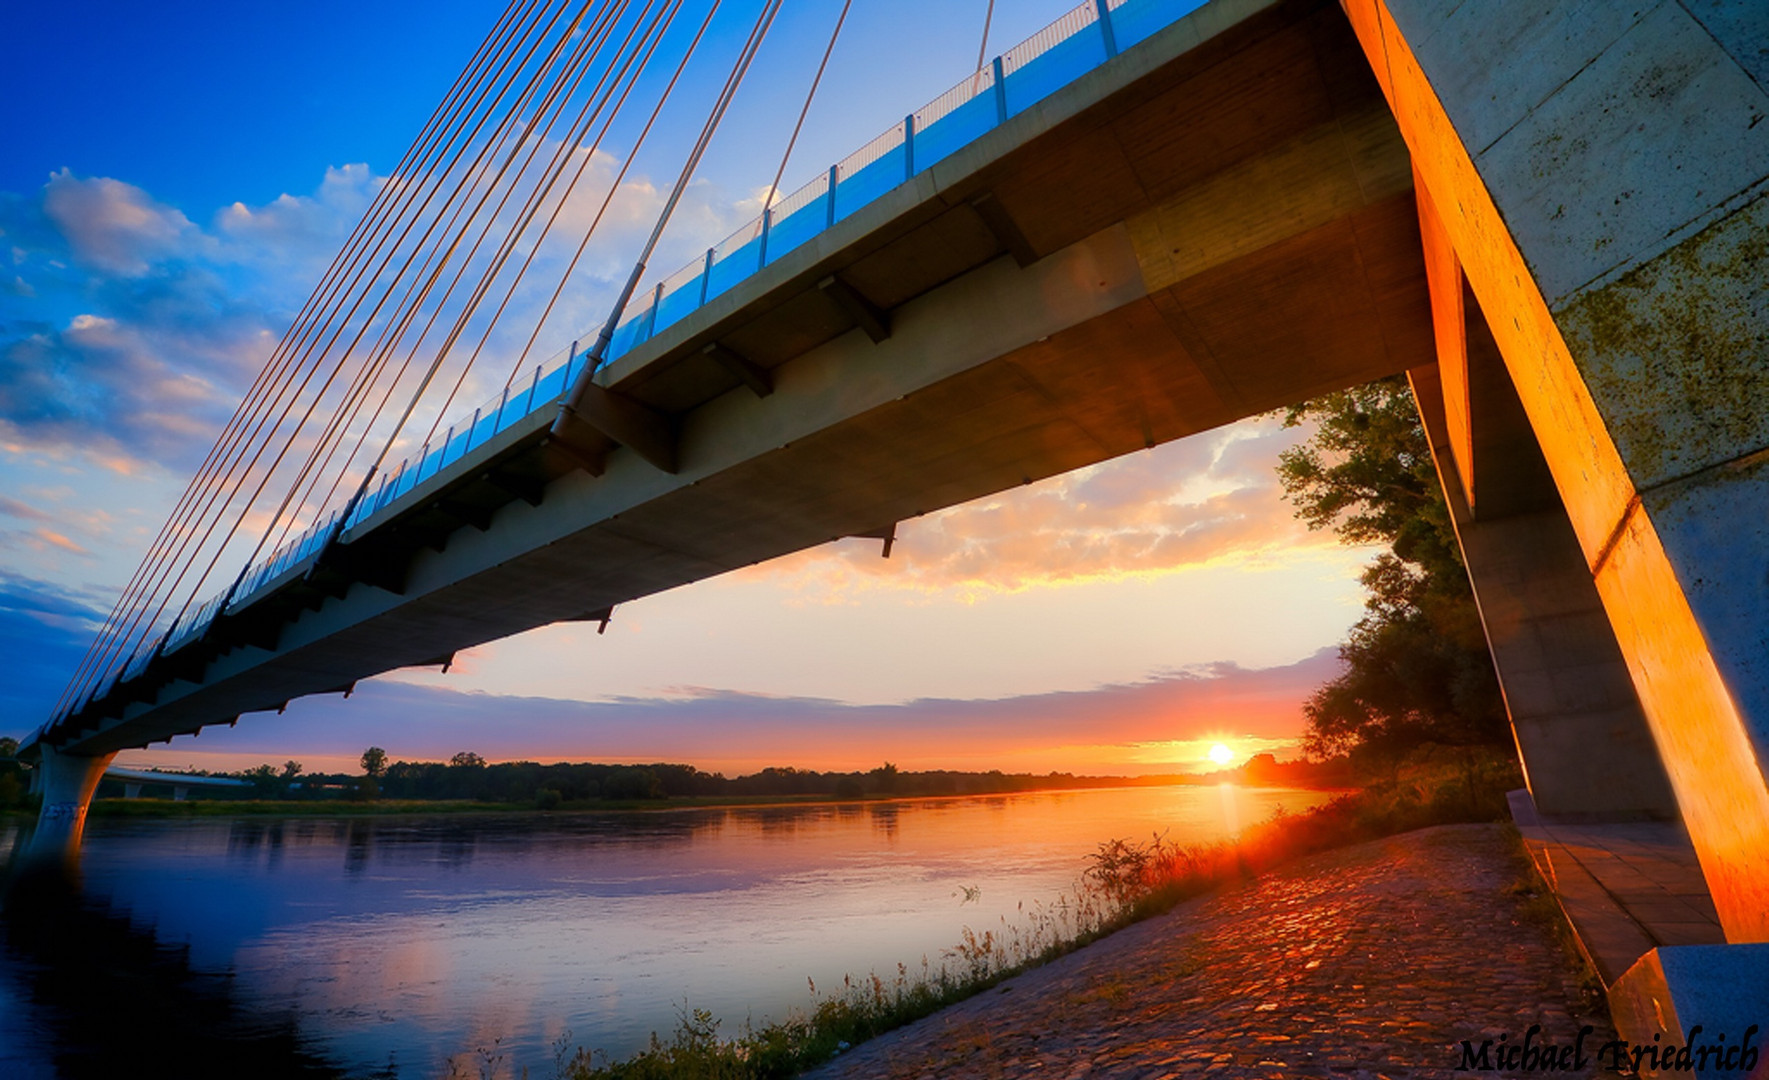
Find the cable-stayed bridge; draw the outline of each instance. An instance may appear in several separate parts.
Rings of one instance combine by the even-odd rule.
[[[592,160],[602,116],[659,117],[676,80],[639,80],[647,65],[682,71],[700,39],[679,1],[573,7],[517,0],[329,275],[202,468],[58,707],[25,748],[43,761],[46,843],[76,845],[85,804],[110,755],[409,665],[446,664],[457,650],[559,620],[608,618],[613,605],[842,536],[890,537],[903,519],[1392,373],[1409,375],[1453,515],[1537,811],[1560,820],[1682,819],[1729,943],[1769,942],[1769,366],[1762,237],[1769,234],[1769,98],[1760,16],[1752,6],[1435,5],[1418,0],[1089,1],[789,196],[675,274],[648,278],[647,261],[779,8],[765,0],[734,56],[607,325],[549,365],[516,348],[517,369],[477,411],[452,407],[484,345],[565,202],[554,183]],[[1642,986],[1724,983],[1733,960],[1678,967],[1661,948]],[[566,137],[545,126],[583,99]]]
[[[404,460],[380,469],[354,502],[322,517],[155,636],[142,634],[37,736],[63,752],[103,753],[187,733],[400,666],[446,663],[457,649],[563,619],[600,617],[616,603],[845,535],[880,535],[906,517],[1208,428],[1326,390],[1404,370],[1429,337],[1405,149],[1345,28],[1305,11],[1239,29],[1300,66],[1227,112],[1205,97],[1184,60],[1221,19],[1214,8],[1187,20],[1188,3],[1086,4],[776,204],[693,264],[654,283],[613,329],[600,357],[587,347],[533,368]],[[1341,226],[1275,258],[1291,264],[1287,280],[1254,281],[1277,267],[1242,266],[1220,312],[1201,305],[1193,358],[1158,303],[1162,236],[1134,236],[1125,223],[1154,209],[1163,190],[1261,152],[1260,145],[1199,146],[1157,132],[1179,108],[1222,128],[1257,131],[1272,104],[1292,112],[1255,140],[1314,135],[1259,178],[1268,188],[1306,190],[1313,205],[1270,237],[1210,237],[1209,263],[1337,218]],[[1275,304],[1290,314],[1265,340],[1208,327]],[[1222,191],[1183,211],[1196,221],[1148,221],[1144,229],[1194,231],[1245,194]],[[1208,94],[1232,96],[1249,71],[1207,72]],[[1113,176],[1094,153],[1102,136],[1114,143]]]

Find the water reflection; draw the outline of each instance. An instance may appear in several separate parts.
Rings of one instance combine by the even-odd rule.
[[[1162,829],[1176,842],[1213,839],[1282,808],[1299,812],[1322,795],[1209,788],[1140,789],[878,803],[621,813],[271,820],[94,820],[87,835],[80,912],[145,939],[130,955],[174,950],[178,964],[130,976],[136,994],[155,998],[154,979],[226,992],[214,1014],[269,1024],[270,1037],[290,1039],[298,1020],[305,1068],[329,1059],[356,1076],[389,1067],[409,1077],[444,1075],[451,1056],[495,1043],[513,1074],[548,1075],[558,1038],[623,1056],[671,1025],[684,1002],[726,1018],[727,1033],[807,1005],[806,979],[839,986],[842,976],[938,962],[967,924],[980,931],[1071,888],[1089,851],[1109,837],[1143,837]],[[34,1001],[38,969],[77,980],[87,961],[58,953],[0,959],[0,987],[25,985]],[[72,1018],[56,1028],[55,1057],[91,1028]],[[964,886],[982,889],[977,902],[958,904]],[[79,998],[70,994],[51,1007],[78,1011]]]
[[[193,966],[188,946],[166,944],[154,932],[95,902],[63,873],[37,872],[10,881],[0,908],[0,1000],[6,1020],[0,1023],[0,1073],[14,1080],[173,1076],[234,1080],[241,1076],[318,1080],[344,1077],[344,1071],[325,1061],[303,1041],[294,1016],[245,1007],[235,998],[230,973]]]

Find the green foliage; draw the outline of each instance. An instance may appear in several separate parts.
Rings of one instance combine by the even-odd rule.
[[[372,780],[378,780],[386,774],[387,766],[387,755],[384,749],[376,746],[371,746],[362,754],[360,762],[366,776]]]
[[[887,761],[882,765],[870,771],[869,775],[873,782],[874,790],[884,794],[892,794],[896,792],[901,775],[898,769],[894,764]]]
[[[1313,421],[1317,431],[1307,442],[1282,454],[1277,472],[1288,498],[1311,529],[1332,528],[1345,543],[1389,545],[1359,578],[1367,591],[1366,611],[1340,650],[1348,669],[1309,698],[1307,748],[1317,758],[1349,753],[1390,763],[1427,742],[1469,745],[1507,743],[1507,721],[1473,597],[1418,413],[1404,377],[1393,377],[1305,402],[1286,412],[1286,427]]]
[[[16,739],[8,736],[0,736],[0,759],[11,759],[15,757],[18,749],[18,743]]]
[[[556,792],[558,810],[589,810],[614,802],[641,803],[656,801],[727,805],[755,802],[992,794],[1114,786],[1144,786],[1198,779],[1166,777],[1125,778],[1000,772],[902,771],[887,767],[865,771],[833,772],[773,767],[748,776],[728,777],[676,763],[627,764],[506,762],[488,763],[464,752],[450,762],[383,761],[378,778],[361,773],[308,773],[298,761],[285,762],[279,773],[269,764],[229,775],[251,782],[254,790],[193,791],[189,800],[140,799],[123,809],[121,799],[99,799],[93,813],[126,816],[205,814],[204,805],[218,803],[242,813],[286,813],[367,812],[372,801],[377,812],[465,811],[534,809],[543,789]],[[1345,786],[1350,776],[1344,763],[1268,762],[1259,768],[1251,760],[1245,768],[1212,773],[1209,783],[1223,780],[1280,786]]]
[[[287,782],[281,778],[273,766],[265,763],[259,766],[245,771],[241,776],[253,784],[255,794],[261,798],[276,798],[282,795],[287,786]]]

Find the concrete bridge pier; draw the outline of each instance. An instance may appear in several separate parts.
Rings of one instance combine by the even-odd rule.
[[[1567,822],[1675,821],[1678,806],[1619,645],[1549,470],[1483,315],[1450,254],[1434,243],[1429,197],[1421,192],[1421,212],[1438,341],[1438,363],[1408,372],[1476,600],[1533,805],[1544,819]]]
[[[77,860],[88,809],[95,790],[115,755],[80,756],[62,753],[47,745],[42,745],[34,774],[34,787],[43,796],[39,817],[26,857],[34,862],[71,864]]]
[[[1515,0],[1456,5],[1419,0],[1340,0],[1414,161],[1427,244],[1468,281],[1538,445],[1632,683],[1728,944],[1704,946],[1661,942],[1608,987],[1618,1028],[1632,1041],[1683,1041],[1694,1024],[1736,1038],[1742,1025],[1769,1023],[1769,696],[1769,275],[1769,71],[1761,46],[1769,21],[1760,3],[1603,5]],[[1482,379],[1476,364],[1445,364],[1440,332],[1441,436],[1473,463],[1455,482],[1483,530],[1480,434],[1459,431]],[[1531,790],[1578,785],[1546,774],[1539,750],[1530,765]],[[1626,772],[1613,785],[1652,803],[1651,785]],[[1586,769],[1576,753],[1552,757],[1562,774]],[[1452,297],[1439,267],[1434,313]],[[1527,723],[1518,722],[1519,743],[1529,758]]]

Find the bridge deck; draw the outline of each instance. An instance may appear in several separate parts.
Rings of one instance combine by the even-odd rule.
[[[1227,423],[1431,360],[1432,340],[1408,155],[1341,13],[1329,3],[1216,0],[1016,115],[631,349],[598,375],[585,422],[552,432],[553,409],[539,408],[345,531],[337,542],[263,582],[203,631],[43,735],[53,745],[88,755],[144,744],[403,666],[442,662],[457,650],[555,621],[596,616],[611,605]]]

